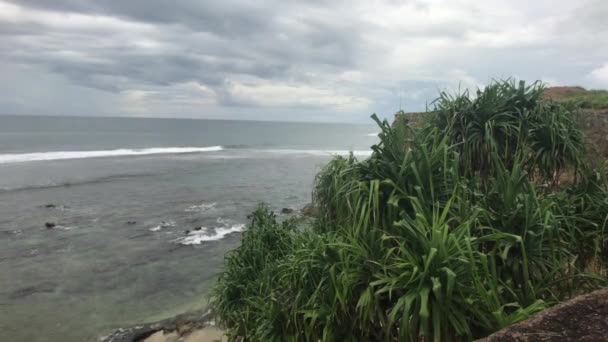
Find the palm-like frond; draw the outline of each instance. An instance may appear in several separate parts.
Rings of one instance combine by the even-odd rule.
[[[420,130],[400,121],[394,126],[373,116],[382,132],[370,158],[360,161],[353,157],[335,157],[315,178],[313,198],[319,213],[310,228],[299,228],[291,221],[280,223],[265,207],[257,210],[239,248],[228,254],[211,302],[222,326],[235,341],[238,336],[253,341],[464,341],[478,338],[523,319],[565,298],[605,283],[600,274],[590,275],[581,271],[593,260],[603,265],[608,259],[608,178],[602,169],[593,169],[583,160],[584,150],[582,135],[573,117],[572,108],[541,100],[542,84],[507,81],[493,83],[471,96],[467,91],[456,95],[442,94],[434,103],[433,115]],[[560,174],[571,169],[579,178],[567,187],[559,185]]]

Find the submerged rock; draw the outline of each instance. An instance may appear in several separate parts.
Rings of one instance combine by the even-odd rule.
[[[52,222],[47,222],[46,221],[45,226],[48,229],[52,229],[56,227],[56,223]]]
[[[45,282],[32,286],[23,287],[11,292],[8,296],[8,298],[13,299],[21,299],[32,295],[44,293],[51,293],[55,291],[57,284],[50,282]]]
[[[281,211],[282,214],[291,214],[295,211],[293,209],[289,208],[283,208]]]
[[[43,206],[46,208],[56,208],[56,205],[51,203],[52,204],[47,204]]]
[[[200,226],[193,228],[194,231],[198,231],[202,230],[203,227],[201,226]]]
[[[129,221],[127,221],[126,224],[129,225],[134,225],[138,222],[137,221],[131,220]]]

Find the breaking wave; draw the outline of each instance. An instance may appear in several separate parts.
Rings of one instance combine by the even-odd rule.
[[[201,227],[200,230],[190,231],[187,235],[176,240],[176,242],[182,245],[198,245],[207,242],[221,240],[227,236],[235,233],[242,232],[246,226],[245,224],[232,224],[228,221],[218,217],[217,223],[222,225],[221,226],[210,229],[206,227]]]
[[[173,221],[162,221],[160,224],[154,227],[147,229],[152,232],[157,232],[164,228],[169,227],[173,227],[175,226],[175,222]]]
[[[185,212],[204,212],[214,208],[216,205],[216,203],[214,202],[212,203],[203,203],[199,205],[192,205],[184,209]]]
[[[210,146],[208,147],[178,147],[156,148],[132,149],[99,150],[95,151],[64,151],[48,152],[20,153],[0,154],[0,164],[19,163],[37,161],[46,161],[93,158],[111,157],[132,156],[163,154],[179,154],[208,152],[231,151],[235,151],[244,152],[250,154],[241,157],[248,157],[255,158],[257,155],[266,154],[302,155],[325,156],[338,155],[345,156],[351,153],[356,156],[371,156],[372,150],[332,150],[310,149],[261,149],[237,147],[233,146],[226,148],[219,146]]]
[[[152,155],[157,154],[171,154],[194,153],[223,151],[223,146],[210,146],[208,147],[177,147],[155,148],[133,149],[100,150],[94,151],[63,151],[47,152],[25,153],[0,154],[0,164],[7,163],[13,163],[35,161],[42,161],[91,158],[127,156]]]

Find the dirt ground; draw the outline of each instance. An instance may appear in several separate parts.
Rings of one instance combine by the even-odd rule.
[[[223,334],[221,330],[215,327],[206,327],[191,331],[182,335],[177,331],[170,332],[158,331],[142,341],[144,342],[224,342],[228,340]]]

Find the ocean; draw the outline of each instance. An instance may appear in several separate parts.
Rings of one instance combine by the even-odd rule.
[[[363,158],[370,154],[370,148],[377,140],[376,125],[332,124],[173,119],[0,116],[0,339],[15,342],[59,341],[66,342],[95,341],[115,328],[168,318],[180,313],[206,308],[208,294],[226,252],[238,246],[241,232],[246,228],[247,216],[262,201],[278,213],[284,208],[299,209],[310,202],[313,177],[333,155],[346,155],[351,151]],[[45,227],[46,222],[56,224],[51,230]]]

